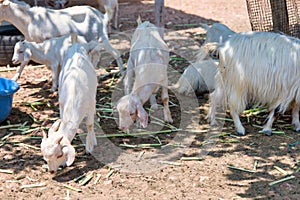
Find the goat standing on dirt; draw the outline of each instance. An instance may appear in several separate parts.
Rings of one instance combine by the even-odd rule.
[[[119,100],[117,104],[117,109],[119,113],[119,126],[121,130],[127,130],[133,123],[137,119],[139,119],[143,128],[146,128],[148,123],[148,115],[142,105],[152,97],[152,102],[156,99],[153,94],[157,92],[160,87],[161,89],[161,95],[164,107],[164,120],[167,122],[173,122],[169,108],[168,83],[167,71],[169,59],[169,51],[167,46],[160,36],[158,29],[156,26],[147,21],[142,23],[139,20],[138,24],[139,24],[132,37],[130,55],[127,65],[127,73],[124,80],[125,90],[126,95]],[[133,88],[131,88],[133,84]]]
[[[60,165],[65,165],[70,166],[73,162],[75,158],[75,150],[71,143],[81,122],[86,116],[87,135],[85,148],[87,153],[91,153],[97,143],[94,130],[94,118],[96,102],[97,79],[95,70],[88,57],[88,53],[82,45],[78,43],[74,43],[67,51],[63,66],[59,78],[59,95],[60,117],[52,126],[49,131],[48,138],[45,134],[42,140],[41,147],[42,154],[48,165],[50,173],[52,173],[56,171]]]
[[[13,24],[24,36],[27,41],[31,42],[33,41],[39,43],[51,38],[61,36],[72,33],[83,36],[87,42],[95,40],[103,44],[103,46],[117,61],[119,69],[123,72],[122,60],[121,60],[119,51],[118,51],[112,47],[108,39],[107,30],[108,18],[108,14],[103,15],[99,10],[89,6],[75,6],[59,10],[55,10],[42,7],[31,7],[26,3],[17,1],[13,2],[8,0],[0,0],[0,21],[5,20]]]
[[[240,135],[245,135],[245,129],[240,121],[239,114],[245,109],[247,104],[259,104],[268,107],[270,111],[267,122],[262,130],[266,135],[271,135],[275,111],[283,112],[293,105],[292,116],[292,122],[297,132],[300,131],[299,113],[300,99],[300,94],[299,90],[300,84],[300,40],[289,36],[267,32],[249,32],[247,33],[241,33],[233,35],[229,40],[219,47],[216,45],[207,44],[209,48],[218,49],[220,58],[219,71],[216,77],[216,89],[212,96],[211,110],[209,116],[213,125],[215,122],[215,112],[216,104],[222,105],[227,101],[234,124],[237,131]]]
[[[15,64],[21,63],[21,64],[17,71],[12,80],[16,81],[20,77],[23,70],[26,65],[32,60],[38,63],[44,64],[52,70],[52,92],[56,91],[58,84],[58,78],[60,70],[66,55],[67,50],[71,44],[71,39],[69,34],[61,37],[56,37],[45,41],[41,43],[22,41],[20,41],[15,44],[13,57],[11,61]],[[100,59],[100,53],[101,47],[99,43],[95,41],[91,41],[90,43],[86,43],[84,37],[78,35],[78,40],[85,48],[89,54],[92,63],[95,68]]]

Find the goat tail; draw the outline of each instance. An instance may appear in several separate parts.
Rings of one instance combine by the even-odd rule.
[[[199,24],[201,28],[205,29],[207,32],[210,28],[210,26],[206,25],[208,24],[201,23]]]

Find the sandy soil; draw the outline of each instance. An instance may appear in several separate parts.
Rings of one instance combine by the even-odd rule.
[[[248,134],[242,137],[235,135],[232,121],[228,115],[221,130],[210,128],[205,118],[208,107],[208,94],[202,94],[192,97],[185,97],[170,91],[170,107],[174,121],[172,125],[164,124],[159,120],[162,116],[161,112],[151,113],[151,122],[148,129],[153,134],[144,134],[135,130],[131,131],[139,135],[125,135],[117,129],[117,114],[110,107],[122,94],[118,88],[122,88],[115,63],[107,65],[109,59],[103,60],[102,69],[97,70],[100,79],[97,96],[97,114],[96,119],[101,127],[96,128],[98,144],[93,155],[86,155],[84,151],[84,134],[78,134],[73,141],[77,154],[75,161],[72,166],[63,169],[53,175],[47,171],[39,149],[43,130],[47,130],[59,116],[57,94],[50,93],[51,83],[51,73],[47,68],[36,64],[26,68],[18,82],[22,88],[14,95],[13,111],[8,119],[0,124],[0,199],[146,199],[287,199],[299,199],[300,191],[299,170],[299,135],[291,130],[289,113],[280,116],[274,124],[275,134],[269,138],[259,132],[267,114],[263,112],[252,116],[243,115],[242,119]],[[171,83],[175,82],[178,77],[189,64],[194,53],[204,40],[205,35],[201,28],[191,27],[191,24],[222,22],[237,32],[251,30],[244,0],[166,0],[166,40],[171,47],[170,74]],[[130,34],[136,25],[135,21],[139,14],[144,19],[153,20],[153,1],[124,1],[120,3],[120,33],[110,35],[113,45],[122,52],[125,64],[128,56]],[[3,66],[1,70],[1,77],[12,77],[16,69]],[[78,177],[93,173],[93,178],[82,186]],[[293,179],[269,186],[271,182],[291,175]],[[200,160],[183,160],[196,157]],[[161,103],[160,97],[157,103]]]

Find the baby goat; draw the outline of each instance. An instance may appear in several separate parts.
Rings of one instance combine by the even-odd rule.
[[[41,147],[42,154],[48,165],[49,170],[52,174],[57,170],[60,165],[65,165],[70,166],[73,162],[75,158],[75,150],[71,143],[82,120],[86,117],[87,134],[86,143],[86,152],[90,154],[97,143],[94,130],[94,119],[96,99],[97,79],[94,68],[88,57],[88,54],[83,45],[75,42],[67,51],[59,78],[59,91],[60,119],[55,122],[49,131],[48,138],[45,134],[42,140]]]
[[[132,125],[135,120],[139,119],[143,128],[146,128],[148,123],[148,115],[142,105],[152,97],[152,101],[155,100],[154,93],[156,93],[159,88],[163,88],[161,94],[164,107],[164,120],[167,122],[173,122],[169,108],[168,84],[167,70],[169,59],[169,51],[167,46],[160,36],[156,26],[147,21],[142,24],[139,20],[139,24],[132,37],[130,55],[127,65],[127,73],[124,80],[125,90],[126,96],[122,97],[117,104],[117,109],[119,113],[119,126],[121,130],[127,130]],[[131,90],[132,84],[133,85],[132,92]]]
[[[53,93],[57,88],[58,84],[58,78],[60,70],[66,55],[67,50],[71,44],[70,34],[65,36],[52,38],[41,43],[22,41],[16,43],[14,49],[14,53],[11,61],[15,64],[22,63],[12,79],[15,81],[19,78],[25,66],[32,60],[38,63],[44,64],[52,70],[52,82],[53,82],[51,91],[52,89]],[[100,55],[101,45],[97,41],[93,41],[87,44],[84,37],[78,36],[78,40],[85,48],[89,54],[93,65],[95,68],[100,59]]]

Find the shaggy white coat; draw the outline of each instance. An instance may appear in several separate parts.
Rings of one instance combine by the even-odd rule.
[[[233,35],[230,39],[218,48],[220,59],[219,69],[221,78],[216,78],[216,87],[218,87],[218,94],[212,95],[213,98],[221,100],[228,103],[231,115],[234,121],[236,129],[239,134],[245,134],[245,130],[239,118],[239,114],[245,110],[247,104],[258,103],[269,108],[270,112],[267,123],[263,130],[267,134],[271,134],[271,129],[274,118],[275,108],[280,112],[285,112],[292,103],[293,105],[293,121],[296,131],[300,131],[299,115],[300,95],[299,91],[300,83],[300,40],[289,36],[274,33],[262,32],[248,32]],[[212,110],[210,118],[214,119],[215,110]],[[222,97],[225,97],[226,102]]]

